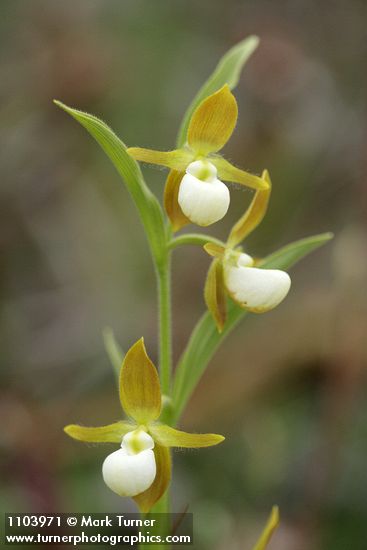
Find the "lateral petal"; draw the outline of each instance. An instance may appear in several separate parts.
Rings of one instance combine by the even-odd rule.
[[[225,323],[226,317],[226,298],[223,277],[223,268],[222,261],[217,258],[212,261],[209,269],[205,283],[204,294],[205,301],[208,308],[213,317],[219,332],[221,332]]]
[[[125,357],[120,372],[120,398],[122,406],[127,415],[134,419],[139,424],[145,424],[158,418],[161,411],[161,393],[159,379],[157,370],[148,356],[146,351],[143,337],[130,348]]]
[[[268,188],[264,190],[257,190],[251,203],[246,211],[233,227],[228,238],[228,245],[233,248],[246,238],[261,222],[266,214],[271,191],[271,181],[268,173],[265,169],[261,177],[268,183]]]
[[[173,231],[177,231],[191,222],[184,214],[178,202],[178,196],[180,184],[186,172],[180,172],[175,170],[171,170],[168,175],[166,182],[164,194],[164,206],[171,223]]]
[[[261,177],[257,176],[245,171],[238,168],[233,165],[225,159],[216,155],[215,157],[210,157],[210,162],[215,165],[218,171],[218,177],[222,180],[237,183],[253,189],[260,189],[264,190],[268,189],[268,183]]]
[[[238,111],[237,102],[228,85],[227,84],[201,102],[192,115],[188,129],[187,139],[190,147],[199,155],[206,155],[210,153],[219,151],[229,139],[235,127],[237,121]]]
[[[199,448],[213,446],[218,444],[225,440],[223,436],[215,434],[197,434],[184,432],[173,428],[164,424],[154,424],[149,427],[149,430],[155,440],[161,445],[165,447]]]
[[[153,506],[163,495],[166,491],[169,485],[171,477],[171,458],[169,449],[158,444],[155,444],[154,451],[156,466],[156,476],[151,486],[145,491],[134,497],[134,499],[142,513],[148,513]]]
[[[127,433],[135,429],[135,424],[120,421],[109,425],[98,427],[86,427],[78,425],[69,425],[64,428],[65,433],[74,439],[85,442],[96,443],[102,443],[106,442],[115,443],[121,443],[123,436]]]
[[[185,171],[186,168],[194,158],[194,154],[187,149],[183,148],[167,152],[159,151],[136,147],[131,147],[127,149],[127,153],[136,160],[146,163],[151,164],[164,166],[179,171]]]

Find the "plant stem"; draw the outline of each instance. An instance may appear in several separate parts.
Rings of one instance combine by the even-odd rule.
[[[159,523],[159,534],[164,537],[170,534],[171,530],[170,520],[168,514],[170,513],[169,490],[166,491],[166,492],[152,509],[152,512],[161,514],[165,514],[165,516],[161,516]],[[170,545],[155,545],[156,550],[170,550]]]
[[[161,498],[153,507],[148,514],[140,513],[140,518],[143,520],[149,518],[149,514],[165,514],[165,516],[161,516],[158,519],[158,524],[148,528],[150,535],[158,536],[158,535],[164,538],[171,533],[170,519],[168,515],[170,510],[169,507],[169,492],[167,491]],[[159,544],[154,544],[154,550],[170,550],[171,546],[166,544],[163,545]],[[140,543],[138,547],[141,550],[147,550],[151,549],[152,545],[148,544]]]
[[[157,267],[158,287],[159,315],[159,355],[160,377],[162,394],[169,397],[171,392],[172,356],[171,297],[171,252],[167,246],[163,259]],[[169,499],[169,488],[152,509],[151,513],[169,514],[170,510]],[[161,536],[166,536],[170,531],[168,515],[160,526]],[[169,550],[169,546],[165,545],[155,545],[157,550]],[[171,231],[167,227],[167,243],[171,236]]]
[[[169,493],[167,490],[166,492],[154,506],[151,511],[153,513],[162,513],[166,514],[169,513]]]
[[[163,394],[169,396],[171,389],[171,354],[172,340],[171,317],[171,253],[167,251],[163,260],[158,268],[158,285],[159,307],[159,360],[161,385]]]

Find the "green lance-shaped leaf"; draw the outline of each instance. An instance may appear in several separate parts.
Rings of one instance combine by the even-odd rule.
[[[269,269],[281,269],[285,270],[292,266],[304,257],[321,246],[325,244],[333,238],[333,233],[329,232],[305,238],[289,244],[261,260],[255,265],[258,267],[263,267]]]
[[[235,88],[238,82],[243,66],[258,46],[259,40],[257,36],[250,36],[239,43],[232,48],[222,57],[214,71],[208,79],[200,89],[187,110],[185,114],[178,134],[177,143],[177,147],[181,147],[185,144],[186,140],[189,123],[192,115],[194,111],[201,101],[218,90],[227,83],[231,90]]]
[[[186,348],[179,362],[176,372],[173,391],[173,400],[175,407],[173,422],[177,422],[187,402],[215,352],[224,339],[248,313],[229,299],[227,320],[221,333],[219,333],[210,313],[206,312],[201,318],[194,329]],[[327,242],[334,236],[330,232],[297,241],[286,246],[261,261],[260,267],[287,270],[304,257]]]
[[[69,114],[83,126],[99,144],[108,156],[123,179],[137,207],[144,225],[153,255],[158,265],[165,253],[165,230],[162,210],[157,199],[150,191],[145,182],[140,169],[136,161],[127,154],[125,145],[105,123],[96,117],[78,110],[69,107],[60,102],[55,100],[54,103]]]

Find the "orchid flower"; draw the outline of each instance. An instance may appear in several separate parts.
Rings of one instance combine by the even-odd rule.
[[[162,399],[159,379],[157,371],[146,352],[142,337],[128,351],[122,364],[119,381],[120,400],[123,409],[130,419],[99,427],[85,427],[78,425],[69,425],[64,428],[65,432],[74,439],[85,442],[118,443],[121,447],[107,456],[102,467],[102,475],[107,486],[120,496],[132,497],[142,512],[148,512],[166,491],[171,477],[171,466],[170,447],[191,448],[207,447],[219,444],[224,440],[224,436],[213,434],[192,434],[177,430],[167,425],[158,422],[162,406]]]
[[[186,145],[179,149],[167,152],[156,151],[137,147],[132,147],[126,150],[135,160],[164,166],[170,168],[165,188],[164,199],[165,208],[174,232],[191,222],[200,226],[208,226],[223,218],[227,211],[230,203],[230,195],[227,187],[221,180],[237,183],[258,190],[265,190],[269,186],[264,179],[239,169],[234,166],[218,154],[229,139],[236,125],[238,109],[236,100],[227,84],[209,96],[200,103],[192,115],[188,129]]]
[[[262,177],[269,184],[267,189],[257,191],[248,209],[231,230],[227,243],[223,246],[211,243],[207,243],[204,248],[214,259],[209,269],[206,281],[204,294],[207,307],[212,314],[218,329],[221,333],[226,320],[226,294],[242,308],[255,313],[261,313],[269,311],[279,305],[288,293],[291,285],[291,279],[287,273],[278,269],[267,269],[261,268],[261,263],[242,251],[237,245],[256,228],[265,216],[271,192],[271,182],[268,172],[264,170]]]

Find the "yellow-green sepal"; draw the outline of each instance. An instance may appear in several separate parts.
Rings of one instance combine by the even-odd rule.
[[[148,356],[146,351],[143,337],[130,348],[125,357],[121,368],[119,381],[120,399],[123,408],[127,415],[132,418],[139,424],[146,424],[155,420],[159,417],[161,410],[161,392],[159,378],[157,370]]]
[[[137,147],[131,147],[127,149],[127,153],[134,159],[145,163],[163,166],[179,171],[185,171],[186,167],[194,160],[194,152],[184,148],[166,152],[153,150]]]
[[[263,178],[250,173],[246,171],[240,169],[231,164],[231,163],[222,157],[218,156],[210,157],[210,162],[216,166],[218,173],[218,179],[239,184],[256,190],[260,189],[265,190],[268,188],[268,184]]]
[[[213,446],[223,442],[225,438],[221,435],[215,434],[201,434],[189,433],[178,430],[164,424],[153,424],[148,429],[156,442],[165,447],[197,448],[201,448]]]
[[[145,491],[134,497],[134,500],[142,513],[148,513],[157,501],[161,498],[168,488],[171,478],[171,471],[172,469],[170,452],[168,448],[155,443],[154,452],[156,464],[156,476],[152,485]]]
[[[273,506],[272,510],[266,525],[258,541],[252,550],[265,550],[268,544],[271,537],[278,526],[280,521],[279,510],[277,506]]]
[[[175,170],[171,170],[167,177],[164,194],[164,206],[171,223],[173,231],[175,232],[191,222],[184,214],[178,202],[178,198],[179,188],[183,177],[186,173]]]
[[[226,301],[226,296],[223,272],[223,264],[221,259],[215,258],[210,265],[207,276],[204,289],[204,296],[205,302],[216,324],[218,331],[222,332],[226,319],[227,312]]]
[[[228,238],[228,244],[230,247],[234,247],[242,241],[260,224],[264,217],[267,210],[272,187],[270,177],[268,171],[264,170],[261,178],[267,183],[267,188],[264,190],[257,190],[251,203],[246,211],[233,227]]]
[[[238,111],[237,102],[228,85],[226,83],[222,88],[206,98],[200,103],[192,115],[188,129],[187,138],[188,145],[197,155],[205,155],[219,151],[229,139],[235,127],[237,121]]]
[[[64,428],[65,433],[74,439],[85,442],[94,443],[121,443],[123,436],[127,433],[135,429],[137,427],[132,423],[120,421],[109,425],[98,427],[86,427],[78,425],[69,425]]]

